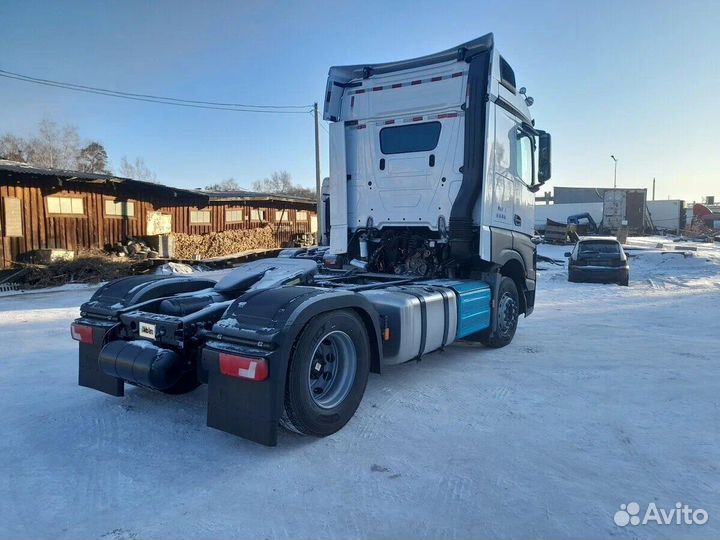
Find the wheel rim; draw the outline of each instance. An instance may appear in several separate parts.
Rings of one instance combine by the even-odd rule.
[[[517,303],[510,293],[505,292],[500,299],[498,310],[498,333],[504,337],[507,337],[512,331],[516,323],[518,315],[518,307]]]
[[[308,383],[310,394],[315,404],[324,409],[331,409],[340,404],[347,396],[351,389],[355,378],[357,367],[357,353],[352,339],[343,331],[332,331],[323,336],[318,342],[314,350],[308,372]]]

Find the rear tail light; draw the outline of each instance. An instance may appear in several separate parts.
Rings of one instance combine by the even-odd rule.
[[[262,358],[245,357],[226,353],[220,353],[219,358],[219,364],[221,373],[227,376],[249,380],[260,381],[267,379],[268,375],[268,366],[266,360]]]
[[[91,344],[93,343],[93,328],[89,326],[73,323],[71,325],[71,335],[73,339],[79,341],[80,343]]]
[[[338,260],[337,256],[333,255],[326,254],[323,258],[323,265],[327,268],[337,268],[338,264]]]

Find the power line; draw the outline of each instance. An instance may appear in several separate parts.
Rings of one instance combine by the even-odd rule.
[[[90,86],[32,77],[0,69],[0,77],[46,86],[81,92],[93,94],[145,102],[194,108],[231,111],[236,112],[247,112],[285,114],[302,114],[311,112],[312,105],[255,105],[183,99],[163,96],[117,91]]]
[[[207,101],[191,100],[169,97],[118,91],[89,86],[38,78],[7,71],[0,69],[0,73],[10,75],[31,82],[48,83],[81,89],[90,90],[121,95],[128,96],[179,102],[219,106],[253,108],[286,109],[304,109],[311,108],[313,105],[252,105],[233,103],[227,103]]]

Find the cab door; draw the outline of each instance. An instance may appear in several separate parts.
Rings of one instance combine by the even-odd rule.
[[[534,197],[528,188],[533,184],[535,164],[533,135],[524,130],[522,121],[503,108],[496,107],[496,121],[494,159],[495,181],[493,187],[493,207],[492,222],[494,226],[525,234],[532,235],[534,227],[533,213],[534,209]]]
[[[492,200],[493,202],[491,220],[493,226],[505,229],[512,230],[514,226],[517,175],[515,171],[517,159],[516,155],[517,149],[516,138],[519,122],[515,118],[502,108],[496,107],[495,135],[493,152],[494,168],[494,180],[492,184],[493,194]]]

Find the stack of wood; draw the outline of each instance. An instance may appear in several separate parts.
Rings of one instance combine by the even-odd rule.
[[[556,244],[564,244],[567,242],[568,230],[567,224],[554,221],[548,218],[546,224],[544,236],[545,242]]]
[[[230,230],[202,235],[174,234],[174,246],[173,257],[181,259],[201,259],[224,256],[259,249],[269,249],[278,247],[271,227],[267,226],[262,228]]]

